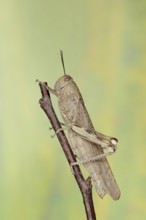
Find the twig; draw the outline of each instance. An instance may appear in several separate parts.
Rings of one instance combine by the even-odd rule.
[[[87,219],[88,220],[96,220],[96,218],[93,201],[92,195],[92,191],[91,178],[90,180],[89,176],[87,180],[85,180],[80,169],[78,165],[76,165],[72,167],[72,168],[74,176],[79,187],[82,195],[86,213]],[[40,89],[42,94],[42,97],[39,102],[42,109],[43,109],[51,123],[53,128],[55,132],[62,127],[59,121],[53,108],[51,100],[49,91],[47,89],[47,83],[41,82],[39,82]],[[76,159],[72,151],[68,141],[63,130],[62,132],[62,130],[56,134],[61,145],[65,155],[69,164],[76,162]]]

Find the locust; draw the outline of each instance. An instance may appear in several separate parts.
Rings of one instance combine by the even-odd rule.
[[[55,84],[53,89],[48,86],[48,90],[58,98],[58,104],[61,115],[64,122],[65,127],[68,132],[68,136],[71,147],[77,159],[77,162],[72,163],[71,166],[81,165],[82,164],[88,172],[92,180],[98,194],[102,199],[107,193],[111,196],[113,200],[118,200],[120,197],[120,190],[117,184],[109,164],[106,156],[113,154],[116,150],[118,139],[116,138],[105,135],[96,131],[94,127],[84,103],[84,101],[79,89],[73,79],[70,75],[66,74],[63,56],[63,52],[60,50],[62,65],[63,65],[64,75],[59,78]],[[58,132],[62,129],[60,129],[56,132]]]

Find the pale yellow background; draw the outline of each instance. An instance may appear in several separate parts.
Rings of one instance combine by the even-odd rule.
[[[86,219],[81,195],[57,139],[51,139],[50,123],[39,106],[38,101],[41,95],[35,80],[47,81],[52,88],[57,79],[63,74],[59,53],[59,49],[63,49],[67,71],[74,79],[79,86],[92,119],[97,130],[106,134],[113,135],[119,138],[119,143],[117,153],[109,158],[110,163],[122,193],[120,200],[115,202],[107,195],[102,201],[93,189],[94,200],[97,219],[108,220],[146,220],[146,86],[146,1],[100,0],[63,0],[59,1],[51,0],[36,1],[32,0],[1,0],[0,7],[0,135],[0,220],[72,220],[76,219],[81,220]],[[52,97],[55,108],[58,114],[56,98]]]

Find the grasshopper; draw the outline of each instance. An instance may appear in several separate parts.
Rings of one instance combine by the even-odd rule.
[[[116,138],[107,136],[98,132],[95,130],[89,115],[85,106],[84,101],[80,92],[76,84],[73,80],[72,77],[66,74],[65,69],[63,57],[63,53],[64,52],[60,51],[64,74],[63,76],[59,78],[55,84],[54,89],[48,87],[48,90],[52,93],[57,96],[58,100],[59,109],[63,119],[65,125],[68,131],[68,135],[71,147],[75,155],[79,162],[72,163],[71,166],[79,165],[82,164],[87,170],[94,184],[96,191],[102,199],[108,193],[114,200],[118,200],[120,197],[120,191],[108,162],[106,156],[110,155],[115,152],[118,141]],[[59,129],[57,132],[61,131]]]

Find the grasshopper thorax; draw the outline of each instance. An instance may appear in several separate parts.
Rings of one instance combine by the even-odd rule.
[[[72,77],[68,75],[63,75],[63,76],[59,78],[55,84],[54,88],[56,92],[58,92],[65,87],[70,83],[73,81]]]

